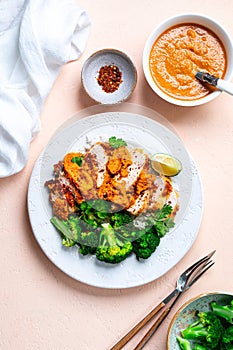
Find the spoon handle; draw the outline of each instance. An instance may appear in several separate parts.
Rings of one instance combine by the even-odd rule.
[[[233,95],[233,83],[227,81],[221,80],[223,79],[218,79],[217,84],[218,85],[216,87],[220,90],[228,93],[232,95]]]

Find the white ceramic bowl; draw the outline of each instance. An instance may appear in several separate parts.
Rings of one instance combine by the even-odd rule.
[[[149,84],[154,91],[162,98],[167,101],[176,105],[183,106],[195,106],[203,104],[212,100],[220,95],[221,91],[215,91],[199,99],[193,100],[183,100],[174,98],[168,95],[162,91],[154,81],[151,75],[149,65],[149,56],[153,45],[156,40],[163,32],[176,25],[184,23],[193,23],[198,24],[207,28],[217,35],[224,47],[226,52],[227,60],[227,66],[225,75],[223,80],[230,81],[233,75],[233,44],[232,40],[230,36],[224,28],[219,23],[212,19],[204,15],[200,14],[195,14],[190,13],[186,14],[180,14],[169,18],[164,21],[155,28],[149,36],[146,42],[143,53],[143,68],[145,76]]]
[[[98,102],[102,104],[113,104],[122,102],[127,100],[133,91],[136,85],[137,79],[137,72],[135,67],[133,63],[129,57],[123,52],[115,49],[103,49],[96,52],[89,57],[84,63],[81,74],[81,80],[84,88],[88,95],[93,99]],[[117,90],[111,93],[108,93],[104,91],[97,81],[98,74],[101,67],[112,65],[117,66],[122,74],[122,81]]]

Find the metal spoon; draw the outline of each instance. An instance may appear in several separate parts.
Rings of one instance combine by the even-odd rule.
[[[222,91],[226,92],[231,95],[233,95],[233,83],[226,81],[209,74],[210,73],[201,72],[197,72],[195,76],[196,76],[196,78],[203,82],[205,82],[213,86]]]

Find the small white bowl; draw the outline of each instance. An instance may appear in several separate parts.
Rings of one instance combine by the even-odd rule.
[[[189,13],[187,14],[180,14],[169,18],[164,21],[155,28],[149,36],[146,42],[143,53],[143,68],[145,76],[149,84],[154,91],[162,98],[168,102],[176,105],[183,106],[194,106],[201,105],[210,101],[220,95],[221,91],[217,90],[201,98],[193,100],[187,100],[177,99],[170,96],[163,92],[154,81],[151,75],[149,65],[149,56],[153,45],[157,38],[164,32],[170,28],[177,25],[184,23],[191,23],[198,24],[212,31],[220,40],[225,48],[227,61],[227,66],[226,71],[224,76],[224,80],[230,81],[233,75],[233,43],[231,38],[227,31],[216,21],[204,15],[200,14],[195,14]]]
[[[126,54],[121,51],[114,49],[103,49],[91,55],[84,63],[81,74],[81,78],[83,86],[89,96],[96,101],[102,104],[115,104],[127,100],[133,91],[136,85],[137,78],[137,74],[136,69],[132,61]],[[104,66],[108,66],[113,65],[117,66],[122,74],[122,81],[116,91],[109,93],[110,92],[105,92],[99,84],[97,80],[99,73],[100,68]]]

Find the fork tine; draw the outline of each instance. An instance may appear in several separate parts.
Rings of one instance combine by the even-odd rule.
[[[215,262],[211,260],[209,261],[203,266],[201,271],[194,276],[194,277],[186,287],[186,289],[190,288],[204,273],[212,267],[215,263]]]
[[[187,276],[186,281],[186,286],[190,281],[191,280],[192,280],[211,262],[213,261],[209,259],[211,258],[209,258],[205,260],[200,264],[198,265],[191,271],[189,273]]]
[[[175,300],[172,304],[173,305],[180,295],[184,292],[196,282],[214,263],[210,259],[216,251],[213,251],[206,256],[195,263],[183,272],[179,277],[177,281],[177,287],[164,299],[155,307],[140,321],[122,338],[110,349],[113,350],[119,350],[133,338],[152,318],[154,318],[157,313],[168,304],[172,298],[178,294]],[[153,334],[157,327],[162,321],[166,314],[171,308],[167,307],[158,319],[160,321],[152,325],[153,329],[151,334]],[[178,288],[178,281],[182,279],[184,283]],[[147,335],[143,341],[147,342]],[[188,280],[190,280],[190,276],[192,276],[191,280],[188,284]],[[134,350],[139,349],[137,346]],[[147,331],[150,332],[151,330]]]
[[[211,259],[209,262],[209,253],[208,257],[208,260],[206,260],[204,266],[201,267],[201,272],[199,269],[199,274],[196,274],[194,279],[189,283],[183,291],[178,294],[172,304],[168,307],[164,309],[164,310],[157,320],[153,323],[151,327],[146,334],[140,341],[137,345],[133,350],[142,350],[146,344],[148,342],[165,318],[169,313],[177,301],[185,291],[193,285],[210,267],[214,265],[214,263]],[[213,251],[213,253],[211,256],[215,253]]]
[[[206,256],[208,257],[209,258],[210,258],[215,254],[216,250],[214,250]]]
[[[201,264],[202,266],[202,263],[207,261],[213,256],[216,251],[215,249],[214,251],[213,251],[204,257],[199,260],[188,268],[188,269],[183,272],[182,276],[185,277],[183,276],[189,277],[191,273],[193,273]]]

